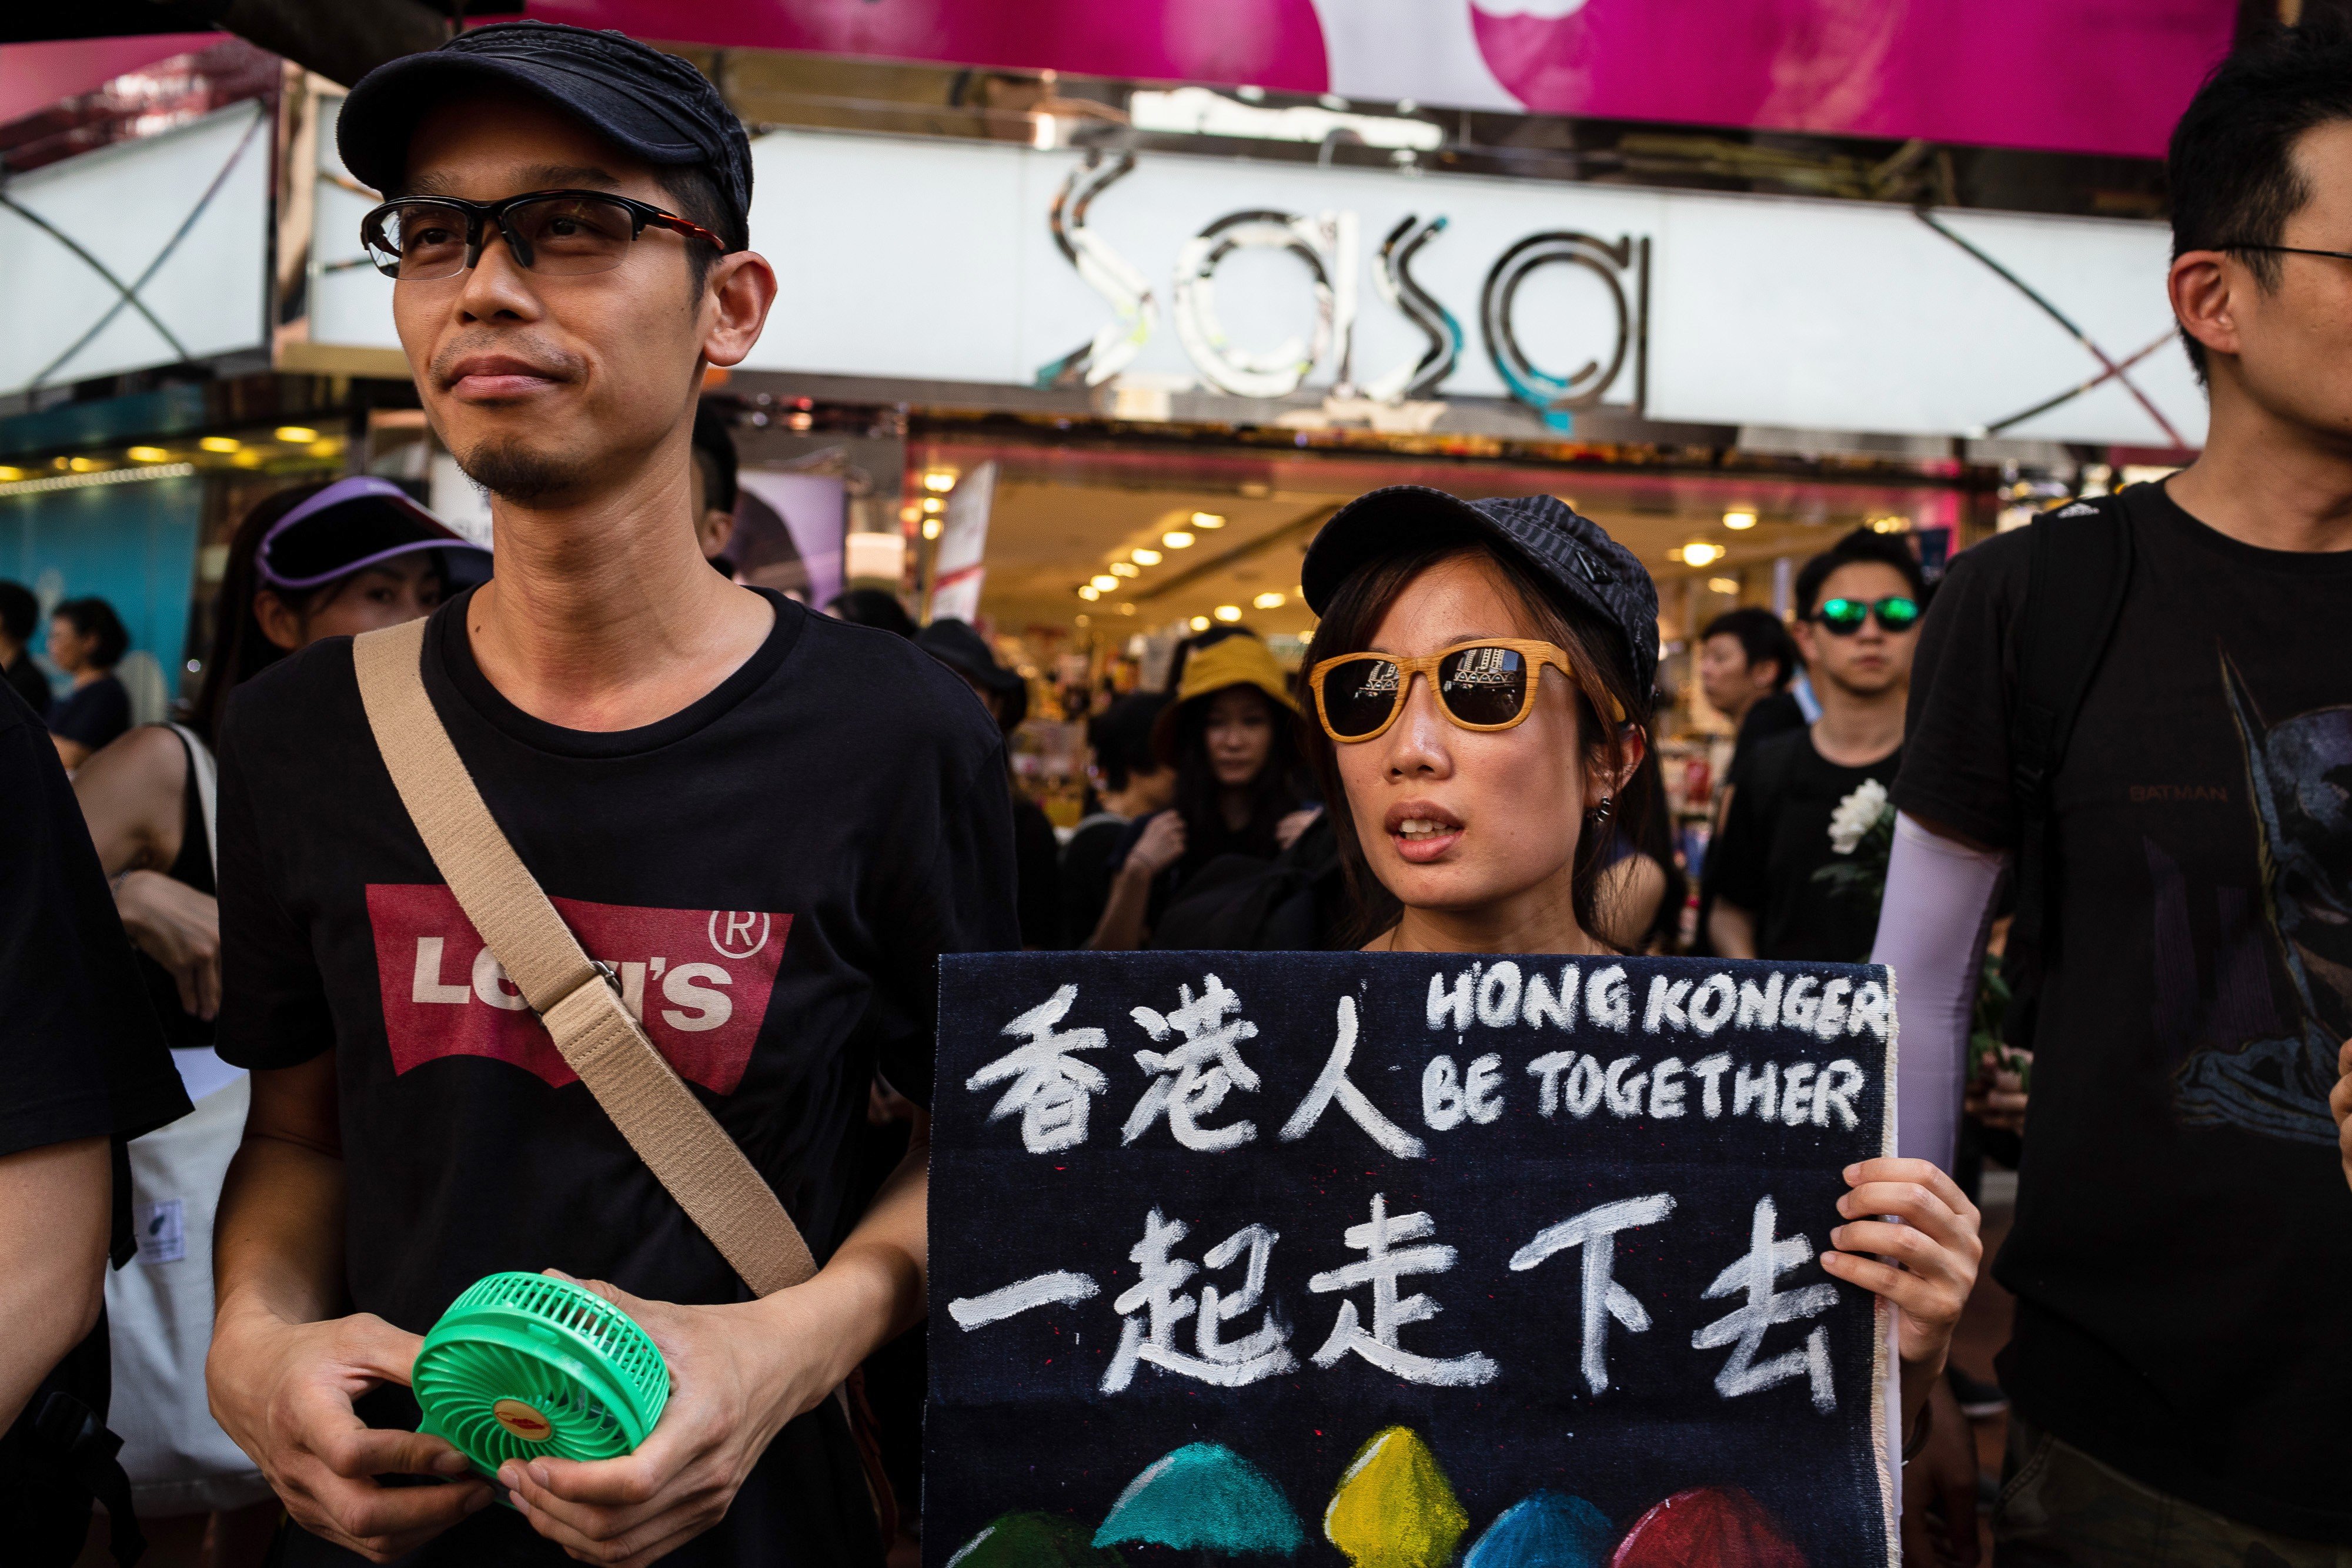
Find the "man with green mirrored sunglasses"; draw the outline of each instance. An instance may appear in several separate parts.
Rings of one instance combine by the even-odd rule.
[[[1872,830],[1899,763],[1912,656],[1925,593],[1924,577],[1904,538],[1858,530],[1803,567],[1795,584],[1799,619],[1793,630],[1822,712],[1807,728],[1775,735],[1755,744],[1708,859],[1709,936],[1723,956],[1858,961],[1867,954],[1874,932],[1885,847]]]

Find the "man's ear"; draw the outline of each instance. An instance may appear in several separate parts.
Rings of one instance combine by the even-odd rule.
[[[765,257],[749,250],[723,256],[714,266],[706,290],[702,354],[710,364],[730,368],[745,359],[758,340],[780,287],[775,274]]]
[[[2216,250],[2196,250],[2183,253],[2171,263],[2167,280],[2170,302],[2180,327],[2210,353],[2239,354],[2242,345],[2236,311],[2239,290],[2256,287],[2252,275],[2242,264]]]
[[[290,652],[299,647],[303,640],[302,617],[269,588],[259,588],[255,592],[253,609],[257,622],[270,643],[283,651]]]

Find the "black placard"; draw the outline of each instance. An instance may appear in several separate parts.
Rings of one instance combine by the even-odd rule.
[[[1038,954],[961,956],[944,961],[930,1192],[930,1383],[923,1515],[926,1564],[1183,1563],[1262,1557],[1366,1568],[1708,1562],[1728,1568],[1886,1564],[1892,1491],[1883,1450],[1882,1338],[1874,1299],[1819,1268],[1847,1166],[1891,1146],[1894,1015],[1883,967],[1685,960],[1355,954]]]

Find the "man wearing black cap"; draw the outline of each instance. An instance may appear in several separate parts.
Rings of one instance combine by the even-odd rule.
[[[812,1281],[755,1300],[572,1073],[451,894],[381,759],[359,698],[351,643],[322,642],[255,678],[231,706],[221,758],[222,1055],[255,1070],[251,1119],[219,1207],[213,1407],[289,1506],[283,1563],[652,1563],[744,1565],[879,1563],[874,1504],[833,1388],[923,1309],[925,1134],[860,1217],[853,1130],[877,1074],[919,1103],[928,1099],[939,954],[1016,944],[1003,739],[951,674],[901,640],[833,621],[710,571],[695,539],[689,441],[703,370],[749,352],[777,290],[769,264],[746,249],[751,165],[742,129],[694,69],[620,37],[528,22],[481,28],[362,79],[339,121],[345,162],[388,198],[362,224],[435,431],[493,498],[498,573],[429,622],[418,665],[433,708],[499,827],[668,1061],[782,1200],[824,1268]],[[631,1456],[600,1462],[509,1461],[488,1486],[441,1439],[418,1435],[407,1385],[422,1332],[478,1277],[541,1267],[594,1278],[660,1344],[674,1381],[659,1426]]]

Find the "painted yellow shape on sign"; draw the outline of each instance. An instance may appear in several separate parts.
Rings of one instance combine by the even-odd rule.
[[[1361,1448],[1336,1488],[1323,1521],[1326,1536],[1359,1568],[1442,1568],[1453,1561],[1454,1547],[1469,1523],[1445,1474],[1425,1442],[1412,1429],[1400,1426],[1381,1431]]]

